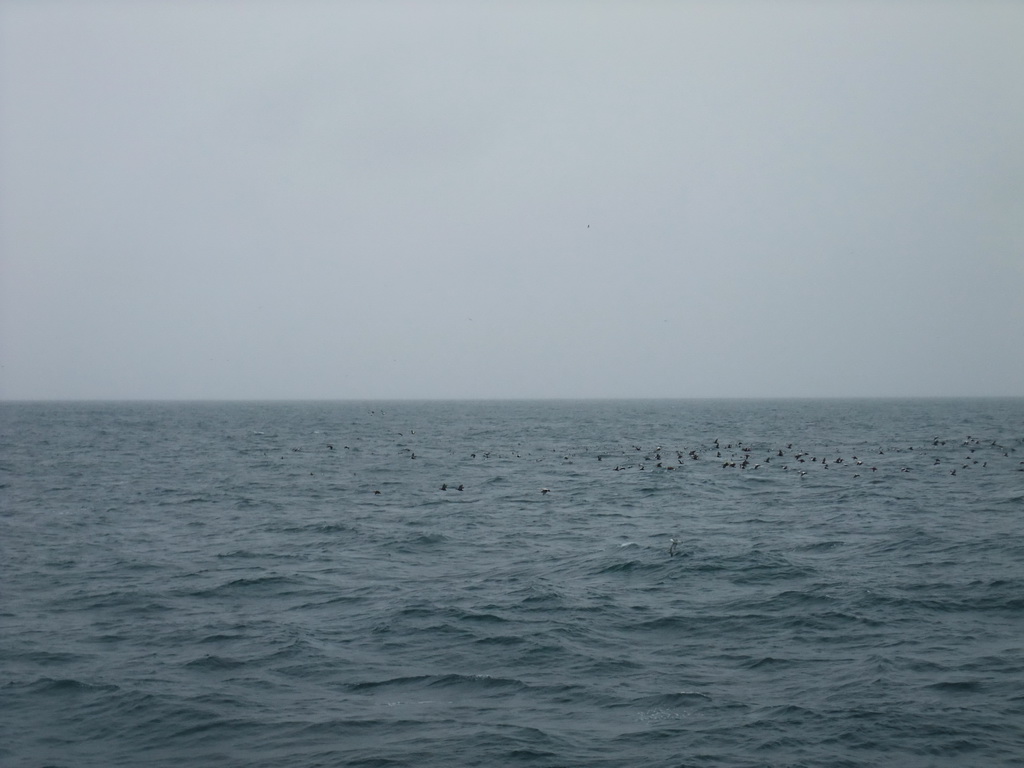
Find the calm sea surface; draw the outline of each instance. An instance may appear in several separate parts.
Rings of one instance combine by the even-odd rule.
[[[0,765],[10,768],[110,766],[882,766],[1024,766],[1024,399],[917,401],[748,401],[0,404]]]

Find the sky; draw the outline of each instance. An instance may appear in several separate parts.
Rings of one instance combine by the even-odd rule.
[[[1024,375],[1024,2],[715,1],[702,2],[420,2],[0,0],[0,399],[315,399],[1023,396]]]

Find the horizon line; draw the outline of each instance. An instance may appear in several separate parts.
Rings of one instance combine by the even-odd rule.
[[[1023,399],[1024,395],[996,394],[952,394],[934,395],[799,395],[743,396],[732,395],[714,396],[703,395],[693,396],[540,396],[378,397],[357,396],[349,397],[246,397],[242,398],[216,397],[90,397],[0,398],[0,404],[119,403],[349,403],[384,402],[388,403],[463,402],[564,402],[723,401],[745,402],[782,401],[918,400],[942,400]]]

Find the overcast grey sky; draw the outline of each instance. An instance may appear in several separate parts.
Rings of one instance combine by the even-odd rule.
[[[228,398],[708,397],[1024,395],[1024,2],[63,2],[0,1],[0,398]]]

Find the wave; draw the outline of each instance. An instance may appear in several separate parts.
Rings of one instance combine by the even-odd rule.
[[[291,594],[302,588],[308,588],[308,579],[281,575],[268,575],[236,578],[213,587],[195,591],[188,594],[197,597],[217,597],[230,595],[238,593],[248,593],[252,592],[269,593],[280,596]]]
[[[246,662],[236,659],[214,655],[205,655],[201,657],[185,663],[185,668],[207,671],[218,671],[231,670],[246,666]]]
[[[431,688],[491,691],[500,690],[526,690],[529,686],[520,680],[480,674],[471,675],[451,673],[450,674],[403,676],[352,683],[346,686],[348,690],[355,692],[371,691],[394,688]]]
[[[32,681],[23,683],[11,682],[5,683],[3,687],[7,689],[19,689],[36,694],[67,696],[82,694],[97,694],[117,692],[120,686],[114,684],[92,683],[70,678],[39,677]]]

